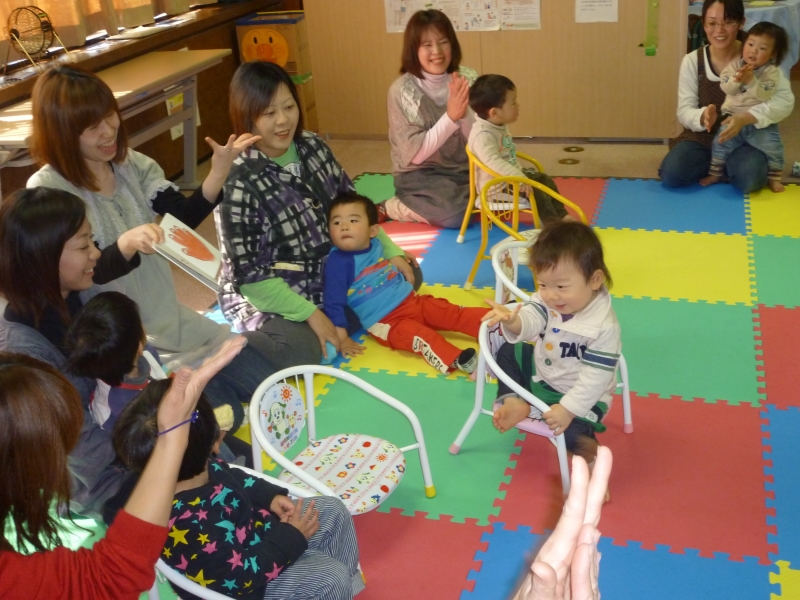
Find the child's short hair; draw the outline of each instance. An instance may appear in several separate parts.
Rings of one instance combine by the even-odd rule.
[[[530,261],[531,268],[534,273],[548,271],[564,261],[573,262],[583,274],[587,282],[598,268],[604,273],[606,286],[610,288],[613,282],[609,271],[604,262],[602,244],[592,228],[580,222],[574,221],[552,221],[544,226],[531,250]]]
[[[101,380],[112,386],[119,386],[125,377],[134,367],[140,344],[145,343],[146,337],[136,302],[122,293],[110,291],[101,293],[89,300],[76,315],[66,334],[64,343],[68,358],[66,366],[68,371],[78,376],[96,378]]]
[[[507,92],[516,89],[514,83],[508,78],[502,75],[494,74],[489,74],[478,77],[470,88],[469,93],[469,104],[472,109],[481,119],[488,119],[489,111],[493,108],[501,108],[505,102]]]
[[[126,406],[118,418],[113,430],[112,439],[115,451],[126,466],[133,471],[140,473],[146,465],[151,455],[156,442],[158,429],[157,414],[160,403],[169,390],[172,380],[164,379],[151,382],[139,395]],[[200,398],[196,408],[198,415],[196,421],[185,425],[190,428],[188,444],[181,465],[178,477],[178,482],[191,479],[205,470],[215,442],[220,437],[220,430],[213,409],[204,394]]]
[[[774,42],[774,61],[775,65],[780,65],[783,60],[787,55],[789,50],[789,45],[788,36],[784,28],[776,24],[767,21],[763,21],[756,24],[748,30],[745,42],[748,36],[763,36],[770,37]]]
[[[367,216],[369,225],[372,226],[378,224],[379,217],[377,208],[374,202],[368,198],[355,192],[343,192],[336,197],[331,203],[328,209],[327,217],[329,222],[334,208],[338,206],[350,204],[357,204],[363,207]]]

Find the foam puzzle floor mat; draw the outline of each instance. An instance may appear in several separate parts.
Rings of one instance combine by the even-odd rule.
[[[556,178],[562,194],[578,203],[597,227],[613,279],[613,304],[621,324],[623,348],[630,370],[634,433],[621,432],[621,402],[617,396],[600,441],[614,452],[610,503],[602,509],[600,587],[604,598],[800,599],[800,479],[797,474],[800,398],[794,345],[800,337],[800,288],[794,278],[800,270],[800,188],[790,185],[782,195],[764,191],[745,196],[727,184],[671,190],[649,180]],[[448,452],[473,403],[476,383],[462,375],[439,376],[419,357],[386,349],[364,337],[365,355],[336,363],[411,406],[422,423],[437,495],[426,498],[416,451],[407,451],[405,480],[377,510],[355,518],[367,583],[363,599],[507,599],[525,566],[556,522],[563,503],[555,452],[547,440],[514,432],[500,435],[482,415],[457,456]],[[426,291],[462,305],[479,306],[493,295],[494,278],[488,260],[481,265],[472,291],[462,289],[480,242],[480,229],[472,223],[463,244],[456,244],[457,232],[416,224],[387,223],[386,231],[402,246],[421,258]],[[378,434],[399,445],[412,444],[411,428],[399,413],[369,400],[341,380],[318,385],[319,433],[360,432]],[[395,194],[391,174],[365,174],[355,179],[356,188],[377,202]],[[522,288],[533,288],[529,272],[522,268]],[[488,385],[483,406],[488,406],[495,387]],[[472,345],[474,341],[455,335],[455,344]],[[492,230],[490,244],[506,237]]]

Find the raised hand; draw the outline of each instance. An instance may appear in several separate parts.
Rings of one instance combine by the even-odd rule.
[[[466,114],[469,103],[469,84],[467,80],[456,72],[452,72],[448,83],[449,95],[447,105],[447,113],[450,119],[455,122],[463,118]]]
[[[233,161],[241,152],[253,144],[261,140],[261,136],[256,136],[250,133],[246,133],[237,137],[233,134],[230,135],[227,142],[224,146],[217,143],[210,137],[206,137],[205,140],[213,150],[213,154],[211,160],[211,172],[226,179]]]
[[[563,600],[568,597],[574,600],[599,600],[598,580],[600,554],[596,551],[600,535],[596,528],[599,522],[612,465],[611,451],[606,447],[599,447],[591,478],[585,461],[579,456],[573,456],[572,481],[570,491],[557,526],[537,555],[530,570],[514,600]]]
[[[513,311],[501,304],[489,299],[485,299],[485,302],[493,308],[481,318],[481,321],[488,321],[490,327],[502,322],[513,329],[515,333],[518,333],[517,328],[519,318],[518,316],[522,306],[522,303],[517,303]]]
[[[170,388],[159,406],[157,415],[158,431],[164,431],[177,424],[187,420],[195,409],[201,393],[208,381],[232,360],[246,344],[246,339],[241,336],[237,336],[222,344],[217,352],[212,356],[205,360],[199,368],[193,371],[187,367],[179,370],[173,380]],[[188,431],[187,428],[180,431]]]

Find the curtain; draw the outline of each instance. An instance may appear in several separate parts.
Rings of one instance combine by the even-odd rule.
[[[119,27],[129,28],[153,22],[155,15],[165,13],[171,16],[189,11],[190,5],[197,3],[190,0],[0,0],[0,61],[4,61],[8,44],[8,35],[5,30],[9,16],[14,9],[26,6],[35,5],[47,14],[56,32],[66,46],[71,48],[83,45],[88,36],[104,30],[110,34],[116,33]],[[9,60],[13,61],[25,57],[19,55],[12,49]],[[203,4],[211,3],[207,0],[202,0]],[[59,45],[56,40],[53,45]]]

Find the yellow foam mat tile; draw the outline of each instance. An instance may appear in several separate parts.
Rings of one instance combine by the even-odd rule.
[[[410,352],[392,350],[379,344],[368,335],[362,343],[365,347],[364,354],[351,359],[341,367],[351,371],[387,372],[391,374],[405,373],[412,376],[445,377],[428,364],[421,356]],[[420,294],[427,294],[446,299],[455,304],[462,306],[486,306],[484,298],[494,298],[494,290],[490,288],[481,288],[467,291],[457,286],[430,285],[424,284],[419,291]],[[461,348],[478,347],[477,340],[462,334],[442,331],[443,336],[450,342]],[[450,378],[467,377],[466,373],[455,371],[446,376]]]
[[[781,584],[781,595],[770,594],[770,600],[783,600],[796,599],[800,598],[800,571],[791,569],[788,561],[775,561],[780,570],[779,574],[770,573],[769,578],[771,584]]]
[[[775,194],[766,188],[749,195],[751,230],[753,234],[764,236],[768,235],[779,236],[800,237],[800,185],[788,185],[784,192]]]
[[[751,283],[751,261],[747,236],[700,233],[685,233],[616,229],[595,229],[603,243],[606,263],[614,280],[612,294],[616,296],[644,297],[732,304],[742,303],[749,305],[757,301]]]

